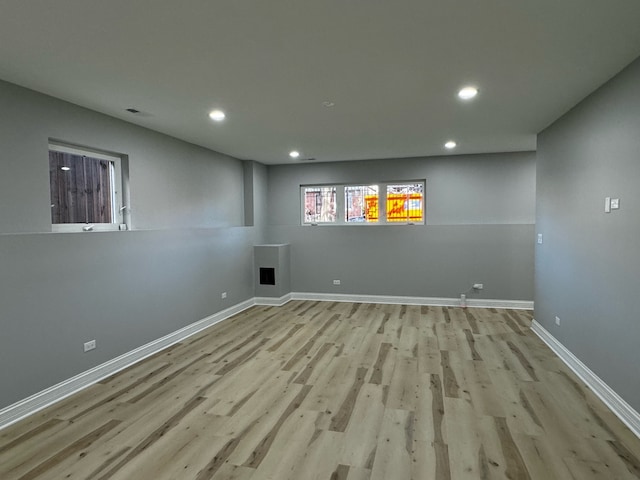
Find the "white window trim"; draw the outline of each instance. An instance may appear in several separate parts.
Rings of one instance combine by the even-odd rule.
[[[300,204],[301,226],[345,226],[358,227],[389,226],[426,225],[426,179],[420,179],[418,180],[407,180],[376,182],[355,182],[336,184],[308,184],[300,185]],[[416,184],[421,183],[423,187],[422,206],[422,221],[418,222],[387,222],[386,218],[387,188],[388,185]],[[347,222],[345,218],[345,186],[378,185],[378,222]],[[336,222],[305,222],[305,188],[336,188]]]
[[[303,225],[310,225],[314,226],[321,225],[336,225],[340,217],[340,209],[344,207],[344,198],[341,198],[339,185],[327,184],[323,184],[321,185],[304,185],[300,186],[300,209],[301,221]],[[336,222],[305,222],[305,209],[306,205],[305,188],[336,188]],[[344,189],[342,189],[343,193]]]
[[[122,176],[122,158],[114,154],[109,154],[95,151],[89,148],[74,147],[49,141],[48,151],[54,151],[76,155],[87,156],[98,159],[112,162],[113,166],[112,195],[112,202],[115,207],[112,223],[96,223],[92,224],[84,223],[74,223],[56,224],[52,223],[52,232],[57,233],[80,232],[97,232],[127,230],[123,212],[127,207],[123,205],[122,196],[123,187]],[[125,227],[120,226],[125,223]]]

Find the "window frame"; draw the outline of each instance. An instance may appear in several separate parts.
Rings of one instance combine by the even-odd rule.
[[[82,232],[96,232],[128,230],[128,224],[125,217],[125,211],[127,208],[124,204],[124,188],[122,168],[123,160],[123,156],[113,153],[109,153],[85,147],[72,145],[49,140],[48,147],[48,152],[52,151],[93,158],[110,162],[112,166],[111,196],[112,208],[112,223],[55,223],[51,220],[52,232],[57,233]],[[87,230],[88,225],[92,228]],[[49,188],[51,193],[51,182]]]
[[[388,226],[426,225],[426,179],[417,179],[413,180],[386,181],[362,182],[356,182],[329,184],[304,184],[300,185],[300,220],[302,226],[353,226],[357,227]],[[422,184],[422,221],[408,221],[404,222],[400,221],[387,221],[387,187],[390,185],[410,185],[413,184]],[[373,186],[375,184],[378,188],[378,221],[374,222],[347,222],[345,216],[346,188],[350,187]],[[333,222],[305,222],[305,190],[310,188],[336,188],[336,220]]]
[[[380,211],[381,213],[380,199],[381,183],[377,183],[346,184],[342,185],[343,193],[343,200],[344,204],[342,209],[343,217],[343,223],[347,225],[353,225],[357,224],[366,225],[380,225]],[[377,190],[376,194],[377,200],[378,220],[374,222],[360,221],[349,221],[347,218],[347,211],[348,207],[347,202],[347,189],[350,188],[362,189],[365,188],[370,188],[374,186]],[[366,195],[364,195],[362,199],[366,203]]]
[[[300,185],[300,208],[301,220],[303,223],[303,225],[335,225],[338,220],[339,216],[341,202],[344,203],[344,199],[341,200],[340,195],[339,189],[337,185],[321,185]],[[336,190],[336,199],[335,203],[336,215],[336,221],[332,222],[305,222],[305,218],[306,214],[305,212],[306,206],[306,193],[305,189],[321,189],[324,188],[330,189],[335,188]]]
[[[400,182],[385,182],[384,187],[385,191],[384,206],[384,216],[386,224],[416,225],[425,225],[425,203],[426,185],[426,181],[402,181]],[[417,222],[409,220],[405,221],[395,219],[389,220],[388,216],[389,196],[389,186],[397,186],[414,185],[416,184],[422,184],[421,201],[421,208],[420,208],[422,220]],[[411,199],[405,199],[404,202],[411,201]]]

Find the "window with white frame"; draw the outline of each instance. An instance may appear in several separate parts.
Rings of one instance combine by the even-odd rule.
[[[303,223],[311,224],[326,223],[335,223],[337,219],[336,205],[337,195],[337,188],[334,186],[320,186],[316,187],[303,187],[303,195],[302,199],[303,213]]]
[[[311,185],[301,187],[302,223],[308,225],[318,225],[322,224],[337,225],[376,225],[393,224],[397,225],[424,224],[424,218],[425,200],[424,202],[425,180],[417,181],[382,182],[371,184]]]
[[[49,168],[52,230],[56,232],[73,231],[85,231],[116,230],[125,228],[124,209],[122,191],[122,176],[121,157],[76,147],[49,143]]]
[[[346,223],[375,223],[378,219],[379,190],[378,185],[346,185],[344,188],[345,201],[344,218]]]
[[[390,223],[424,223],[424,183],[418,182],[405,183],[400,183],[386,184],[386,221]]]

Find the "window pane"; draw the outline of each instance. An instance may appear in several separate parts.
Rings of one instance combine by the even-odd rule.
[[[387,209],[386,214],[387,222],[423,222],[423,217],[424,201],[423,197],[424,185],[420,181],[419,183],[412,183],[387,185],[387,196],[386,205]]]
[[[336,187],[304,187],[304,200],[305,204],[304,213],[304,223],[330,223],[336,221]]]
[[[86,156],[56,151],[49,151],[51,207],[52,224],[79,223],[114,223],[114,186],[113,163],[109,161]]]
[[[365,222],[372,223],[378,221],[378,199],[379,197],[377,185],[372,185],[366,186],[363,185],[359,186],[345,186],[345,218],[347,222]]]

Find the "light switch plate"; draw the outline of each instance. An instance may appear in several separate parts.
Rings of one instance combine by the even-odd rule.
[[[612,198],[610,204],[610,206],[611,210],[615,210],[620,208],[620,199],[618,198]]]

